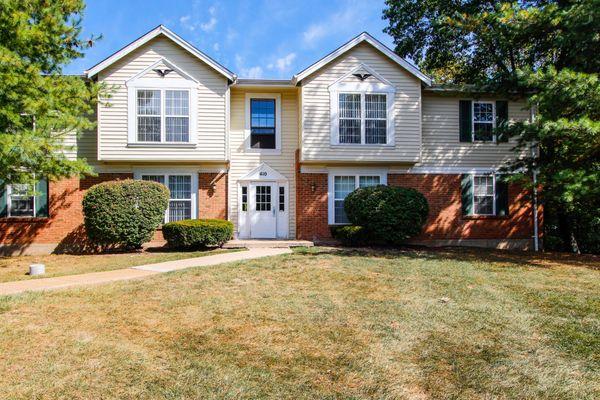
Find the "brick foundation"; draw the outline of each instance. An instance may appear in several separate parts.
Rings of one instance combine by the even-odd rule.
[[[108,173],[82,179],[72,178],[49,183],[49,218],[0,218],[0,253],[48,253],[55,250],[69,249],[75,246],[80,250],[84,250],[86,246],[86,237],[83,225],[82,203],[83,195],[88,188],[100,182],[122,179],[133,178],[133,174],[125,173]]]
[[[451,245],[469,245],[487,247],[509,247],[528,248],[531,243],[533,231],[533,221],[531,201],[526,191],[517,185],[511,184],[509,188],[509,217],[473,217],[463,216],[461,210],[460,175],[440,174],[388,174],[388,184],[394,186],[411,187],[423,193],[429,202],[430,213],[422,232],[413,242],[432,246]],[[328,202],[327,198],[328,184],[327,173],[302,173],[298,172],[297,183],[297,238],[308,240],[327,240],[331,238],[328,222]],[[542,220],[541,207],[540,209],[540,226]]]
[[[42,254],[67,251],[82,252],[90,248],[83,226],[82,200],[86,190],[92,186],[100,182],[133,178],[133,173],[103,173],[95,177],[88,177],[83,179],[73,178],[49,183],[49,218],[0,218],[0,254]],[[199,218],[210,218],[227,219],[227,174],[213,173],[200,173],[198,194]],[[163,240],[162,233],[159,229],[154,236],[153,241],[158,242]]]

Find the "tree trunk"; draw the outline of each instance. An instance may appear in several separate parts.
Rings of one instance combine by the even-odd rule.
[[[559,212],[558,215],[559,224],[561,235],[563,239],[564,244],[569,247],[569,251],[576,254],[581,254],[578,244],[574,229],[573,218],[568,214],[563,212]]]

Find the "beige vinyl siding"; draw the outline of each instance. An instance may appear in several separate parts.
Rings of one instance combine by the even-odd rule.
[[[302,161],[321,161],[344,162],[362,161],[367,162],[415,162],[419,160],[421,145],[421,82],[415,77],[367,43],[361,43],[307,78],[302,83],[303,128],[302,141]],[[388,147],[371,145],[365,146],[357,146],[331,145],[330,116],[330,99],[329,86],[361,63],[367,65],[384,78],[391,82],[396,89],[394,105],[395,119],[395,146]]]
[[[507,161],[514,158],[513,148],[516,142],[512,138],[510,142],[500,143],[477,143],[459,142],[459,100],[469,98],[463,97],[454,97],[426,94],[423,97],[423,140],[422,161],[415,166],[428,168],[435,167],[466,167],[497,168],[501,166]],[[530,120],[530,111],[526,107],[525,102],[518,102],[510,101],[508,111],[509,121],[519,121]],[[481,98],[482,101],[495,101],[495,99]]]
[[[163,161],[170,160],[225,161],[225,121],[226,117],[225,96],[227,89],[227,79],[210,67],[165,37],[157,37],[98,74],[98,80],[116,89],[111,95],[107,105],[103,104],[99,105],[99,124],[98,129],[100,136],[99,159],[104,160],[148,160]],[[197,144],[196,148],[153,145],[144,147],[128,147],[127,88],[124,83],[163,57],[199,81],[197,88],[198,97],[197,112]],[[165,79],[184,79],[172,71]]]
[[[294,239],[296,230],[295,226],[296,218],[295,214],[296,206],[295,155],[298,145],[298,99],[297,88],[276,90],[265,88],[242,89],[233,87],[231,91],[231,111],[229,140],[230,152],[229,189],[228,193],[229,207],[229,218],[234,223],[236,233],[238,222],[238,179],[242,177],[262,163],[265,163],[286,177],[289,182],[288,204],[289,226],[289,237]],[[265,154],[246,152],[244,143],[245,133],[245,103],[246,93],[277,93],[281,95],[281,154]]]
[[[98,164],[97,155],[97,135],[95,130],[82,132],[79,136],[74,132],[66,134],[63,142],[66,148],[65,153],[70,160],[81,159],[85,159],[90,164]]]

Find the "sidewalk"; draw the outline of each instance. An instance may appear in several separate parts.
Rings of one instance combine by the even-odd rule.
[[[210,266],[225,263],[246,260],[291,253],[290,248],[256,248],[245,251],[219,254],[208,256],[185,259],[152,264],[142,265],[124,269],[58,277],[37,279],[0,283],[0,295],[9,295],[32,291],[39,291],[54,290],[72,287],[96,285],[111,282],[143,278],[148,276],[195,267]]]

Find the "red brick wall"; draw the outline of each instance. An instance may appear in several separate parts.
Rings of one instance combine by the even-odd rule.
[[[66,245],[70,242],[75,243],[85,238],[83,227],[82,200],[85,192],[89,187],[101,182],[113,180],[132,178],[132,174],[127,173],[111,174],[100,174],[96,177],[88,177],[83,179],[75,178],[66,179],[56,182],[49,182],[49,218],[0,218],[0,244],[16,245],[43,244],[54,244],[61,243]]]
[[[388,174],[388,185],[414,188],[424,194],[428,201],[430,209],[428,220],[417,240],[481,239],[531,239],[533,230],[533,220],[531,202],[525,190],[514,184],[509,185],[509,217],[471,217],[462,215],[460,175],[438,174]]]
[[[509,185],[509,217],[466,217],[462,215],[461,204],[460,175],[436,174],[425,175],[421,174],[388,174],[388,185],[414,188],[425,195],[429,203],[430,211],[428,219],[422,233],[415,239],[419,241],[467,239],[531,239],[533,227],[531,202],[526,192],[517,185]],[[307,240],[326,239],[331,238],[328,223],[327,174],[310,174],[297,172],[297,238]]]
[[[199,213],[199,218],[227,219],[227,183],[228,175],[225,173],[199,173],[199,191],[198,195]]]

